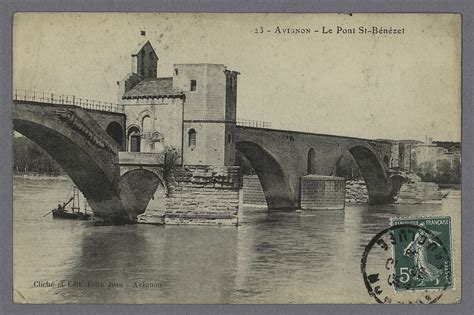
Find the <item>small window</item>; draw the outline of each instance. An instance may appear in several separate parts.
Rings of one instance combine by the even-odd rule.
[[[232,135],[230,134],[228,134],[228,144],[231,144],[232,142]]]
[[[175,72],[176,77],[179,73],[178,68],[175,68],[174,70]]]
[[[188,147],[194,148],[196,145],[196,133],[195,129],[190,129],[188,132]]]
[[[190,83],[190,90],[192,91],[196,91],[197,89],[197,81],[195,80],[191,80]]]

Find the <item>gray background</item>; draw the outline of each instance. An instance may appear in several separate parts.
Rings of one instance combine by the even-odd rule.
[[[472,90],[474,86],[474,71],[473,67],[474,43],[473,37],[474,5],[473,0],[455,1],[425,1],[409,0],[388,1],[366,0],[352,1],[348,0],[318,1],[275,1],[227,0],[201,1],[197,0],[179,1],[114,0],[106,1],[79,0],[73,1],[50,0],[34,1],[0,1],[0,69],[2,73],[0,80],[0,146],[1,150],[0,179],[0,314],[63,313],[75,314],[90,313],[108,314],[151,313],[191,313],[214,314],[243,313],[269,313],[273,314],[300,313],[331,313],[372,314],[438,313],[471,314],[474,308],[473,273],[473,238],[474,214],[472,210],[474,186],[472,179],[473,171],[473,121]],[[187,12],[374,12],[450,12],[463,14],[463,41],[462,45],[463,67],[463,109],[462,142],[463,146],[462,165],[462,254],[463,258],[462,271],[462,303],[454,305],[437,305],[421,306],[399,305],[264,305],[16,305],[12,304],[12,174],[11,134],[12,126],[10,103],[12,86],[11,80],[12,62],[11,48],[12,44],[12,14],[18,11],[115,11],[119,12],[136,11]]]

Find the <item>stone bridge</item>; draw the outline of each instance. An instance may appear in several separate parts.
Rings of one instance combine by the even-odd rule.
[[[119,153],[125,145],[125,138],[124,134],[126,117],[123,113],[115,112],[109,108],[89,106],[84,108],[76,104],[72,105],[53,103],[51,99],[39,99],[34,101],[17,99],[12,104],[13,128],[38,144],[57,161],[84,195],[92,209],[96,218],[113,223],[132,221],[136,219],[137,214],[144,212],[147,204],[154,192],[150,192],[150,188],[155,190],[158,184],[159,176],[148,176],[138,169],[128,170],[127,166],[121,167],[119,161]],[[141,185],[136,185],[136,176],[140,177]],[[160,165],[155,156],[154,166]]]
[[[298,208],[300,199],[300,178],[308,174],[331,175],[338,161],[346,151],[350,152],[357,162],[364,178],[369,192],[369,203],[374,204],[390,203],[395,193],[389,176],[387,167],[391,152],[391,144],[387,142],[348,137],[278,130],[237,126],[235,135],[236,147],[251,163],[259,178],[266,198],[269,209],[285,209]]]
[[[62,96],[60,100],[46,96],[26,96],[15,96],[12,104],[13,124],[14,129],[37,143],[55,159],[78,187],[87,199],[96,217],[114,223],[125,221],[134,221],[138,214],[144,213],[159,184],[165,186],[162,175],[163,167],[163,155],[152,153],[123,152],[126,145],[125,133],[126,117],[119,105],[94,103]],[[242,153],[252,164],[261,182],[269,209],[292,209],[300,207],[300,178],[308,174],[331,175],[336,165],[345,152],[350,152],[359,165],[368,188],[370,204],[388,203],[392,201],[396,187],[388,175],[387,167],[392,145],[388,142],[347,137],[237,126],[234,135],[236,149]]]

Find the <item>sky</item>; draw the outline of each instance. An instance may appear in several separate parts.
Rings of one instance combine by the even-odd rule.
[[[226,65],[228,69],[239,71],[237,114],[239,118],[272,122],[272,128],[377,139],[424,139],[426,135],[441,141],[461,141],[461,25],[459,16],[434,14],[250,14],[59,13],[19,13],[14,16],[13,60],[13,88],[66,94],[100,101],[117,102],[117,81],[124,79],[131,70],[131,54],[137,50],[139,44],[149,39],[159,56],[158,77],[172,76],[173,64],[188,63],[214,63]],[[391,35],[358,34],[359,26],[371,30],[373,26],[403,30],[403,34]],[[282,29],[310,29],[310,34],[284,34]],[[337,27],[356,30],[355,34],[337,34]],[[145,31],[147,36],[141,36],[140,31]]]

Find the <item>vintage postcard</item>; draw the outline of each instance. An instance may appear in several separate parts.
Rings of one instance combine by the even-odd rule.
[[[13,141],[13,302],[21,304],[281,304],[460,303],[461,295],[461,15],[457,14],[344,14],[50,13],[15,13],[13,20],[13,89],[12,93]]]

